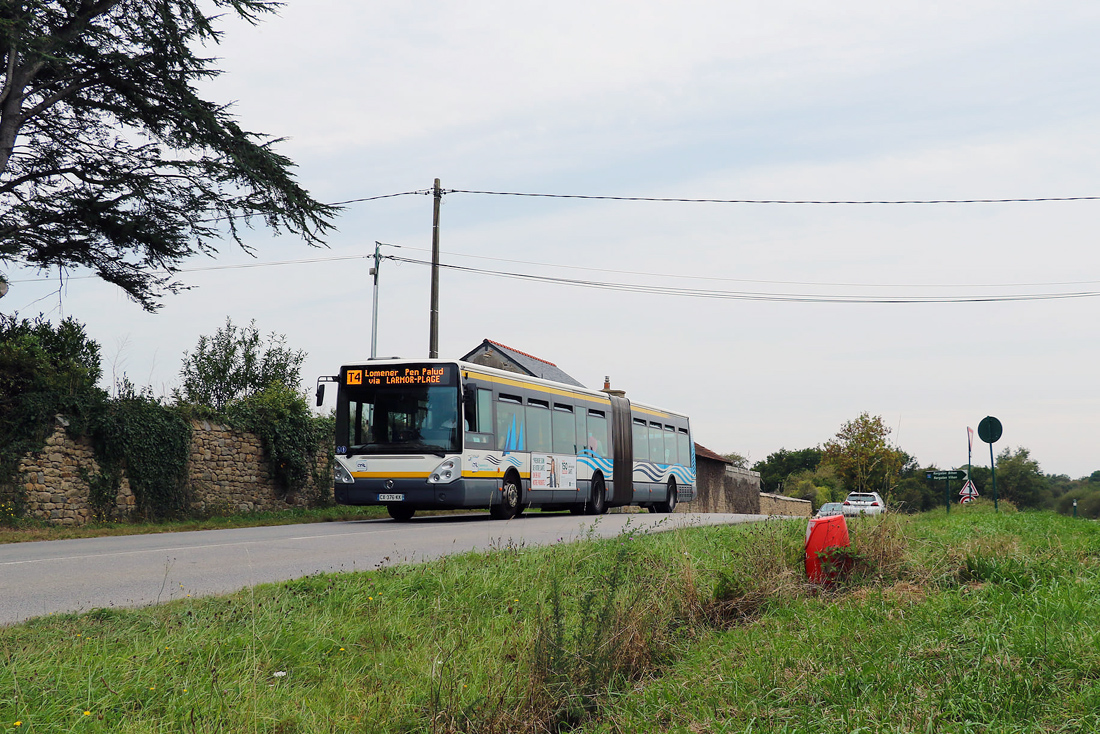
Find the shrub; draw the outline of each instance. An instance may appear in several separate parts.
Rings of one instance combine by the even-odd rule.
[[[253,432],[260,437],[266,456],[278,482],[285,492],[296,492],[302,490],[313,476],[320,444],[326,436],[323,432],[326,422],[312,417],[306,397],[279,383],[273,383],[256,394],[234,401],[227,406],[225,413],[229,423],[238,429]]]

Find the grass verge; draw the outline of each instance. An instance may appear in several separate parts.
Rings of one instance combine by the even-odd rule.
[[[781,521],[650,534],[627,531],[615,538],[532,549],[514,543],[429,564],[312,577],[215,598],[183,600],[143,610],[104,610],[42,619],[0,630],[0,726],[23,731],[504,732],[517,731],[841,732],[1100,731],[1100,525],[1044,513],[997,514],[975,511],[860,519],[849,523],[856,563],[851,575],[826,588],[805,584],[801,569],[805,522]]]

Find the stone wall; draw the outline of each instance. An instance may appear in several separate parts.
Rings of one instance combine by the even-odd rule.
[[[695,501],[679,505],[676,511],[689,512],[760,514],[760,473],[732,466],[727,462],[712,460],[699,456],[697,460],[697,496]]]
[[[317,469],[326,484],[319,493],[311,478],[304,490],[298,493],[284,493],[269,470],[259,437],[224,426],[203,421],[193,422],[188,477],[193,510],[200,515],[275,510],[308,505],[321,493],[331,494],[331,470],[325,451],[318,459]],[[99,470],[91,444],[85,439],[74,439],[66,433],[62,418],[42,451],[29,454],[19,464],[19,483],[26,493],[27,516],[57,524],[77,525],[87,523],[94,515],[89,499],[90,488],[81,475],[94,476]],[[111,514],[113,519],[126,519],[135,510],[135,499],[124,474]]]
[[[812,501],[766,493],[761,493],[759,497],[760,507],[760,514],[772,516],[811,517],[812,513]]]
[[[94,514],[89,502],[90,488],[83,476],[95,476],[100,468],[94,457],[94,451],[88,439],[73,440],[65,431],[66,422],[60,416],[53,434],[47,438],[43,451],[26,455],[19,463],[17,480],[26,494],[26,515],[60,525],[80,525],[88,522]],[[123,477],[111,514],[114,519],[129,517],[134,508],[134,498],[127,479]]]
[[[309,505],[316,492],[311,478],[303,491],[298,493],[283,493],[272,473],[265,458],[260,438],[256,435],[205,421],[194,421],[192,425],[192,432],[188,478],[193,510],[200,514],[229,514],[235,512],[270,511]],[[327,465],[327,455],[319,457],[318,470],[324,469],[321,475],[330,480],[333,473]]]

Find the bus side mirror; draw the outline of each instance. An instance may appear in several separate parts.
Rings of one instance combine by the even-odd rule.
[[[322,376],[317,378],[316,397],[316,406],[321,407],[324,401],[325,383],[338,383],[340,377],[336,376]]]

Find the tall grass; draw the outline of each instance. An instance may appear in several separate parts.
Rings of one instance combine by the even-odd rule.
[[[0,727],[19,731],[210,732],[815,731],[1100,731],[1100,535],[1096,524],[1045,514],[975,511],[860,519],[849,524],[854,550],[863,561],[858,572],[826,588],[807,584],[802,573],[804,522],[784,521],[646,534],[627,529],[620,537],[533,549],[515,543],[427,564],[316,576],[215,598],[187,599],[143,610],[99,610],[83,615],[59,615],[0,630]]]

